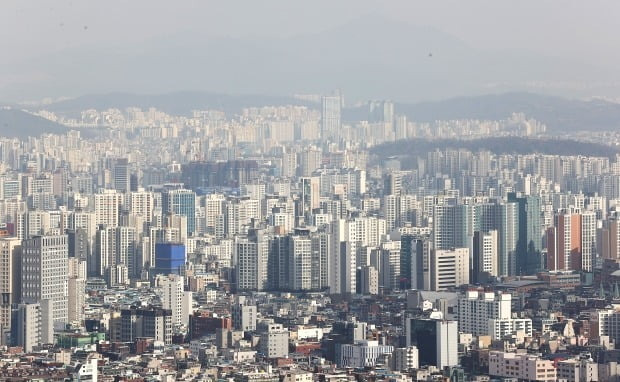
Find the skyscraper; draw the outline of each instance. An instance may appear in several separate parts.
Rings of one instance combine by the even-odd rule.
[[[131,188],[130,185],[130,176],[128,160],[127,158],[118,158],[114,163],[112,171],[113,173],[113,186],[115,190],[125,193],[129,192]]]
[[[581,228],[581,215],[572,213],[561,213],[555,216],[554,222],[554,226],[547,229],[547,234],[546,239],[548,252],[547,257],[547,268],[550,270],[582,270],[582,251]]]
[[[169,275],[158,275],[155,284],[161,288],[161,295],[162,307],[171,311],[172,315],[172,324],[174,328],[188,323],[190,313],[184,309],[185,307],[186,293],[190,293],[191,298],[191,292],[184,292],[184,278],[179,275],[171,274]]]
[[[23,249],[21,273],[22,287],[21,291],[22,297],[22,302],[31,303],[36,303],[42,300],[50,300],[54,323],[66,323],[68,318],[67,303],[68,261],[68,252],[67,235],[59,235],[55,236],[38,236],[23,241]]]
[[[315,209],[319,207],[320,191],[319,177],[304,177],[300,178],[301,198],[301,208],[298,212],[297,216],[303,216],[311,212]]]
[[[236,268],[236,276],[237,290],[241,291],[246,290],[253,290],[260,291],[267,288],[269,245],[268,238],[263,230],[254,230],[249,233],[248,237],[235,237],[235,252],[234,252]]]
[[[401,263],[401,241],[388,241],[381,244],[380,251],[380,257],[381,263],[379,271],[379,285],[386,289],[394,290],[400,288],[400,279],[401,271],[400,267]]]
[[[69,257],[74,257],[79,259],[85,261],[90,258],[91,254],[91,250],[89,234],[85,229],[81,228],[67,230],[68,239]]]
[[[274,290],[285,290],[289,289],[289,276],[290,268],[288,252],[289,250],[289,243],[290,236],[283,235],[273,237],[269,244],[268,267],[268,288]]]
[[[181,182],[187,187],[194,190],[211,187],[240,187],[241,185],[253,182],[258,178],[258,163],[254,160],[233,160],[229,161],[207,162],[192,162],[182,165]]]
[[[297,152],[291,151],[287,151],[282,153],[281,176],[286,177],[292,177],[296,174],[298,165],[297,156]]]
[[[341,113],[342,99],[340,95],[332,95],[330,96],[322,96],[321,130],[321,138],[334,140],[340,132],[341,124]]]
[[[68,297],[67,302],[68,322],[82,324],[84,317],[84,312],[86,296],[86,262],[81,259],[76,257],[68,258]]]
[[[596,252],[596,227],[597,221],[595,211],[586,211],[582,212],[578,209],[561,211],[554,217],[554,226],[547,229],[547,243],[548,253],[547,258],[548,268],[552,270],[579,270],[590,271],[593,269]]]
[[[363,266],[358,269],[358,279],[357,281],[359,285],[358,293],[366,295],[374,295],[378,294],[379,290],[379,286],[378,273],[376,269],[372,266]]]
[[[299,291],[312,289],[312,240],[307,236],[292,236],[289,241],[289,251],[288,249],[290,267],[289,270],[289,285],[291,290]]]
[[[433,248],[437,250],[459,247],[469,247],[469,237],[472,233],[471,213],[472,214],[470,205],[454,204],[445,204],[443,205],[435,205],[433,211]]]
[[[384,176],[384,195],[400,195],[402,192],[402,173],[399,171],[391,171]]]
[[[299,153],[299,161],[298,174],[304,177],[308,177],[312,176],[317,169],[321,167],[322,163],[322,151],[316,147],[310,146]]]
[[[496,201],[493,203],[486,203],[475,205],[473,208],[472,218],[473,230],[478,231],[487,232],[493,230],[497,230],[498,236],[497,244],[498,248],[498,275],[516,275],[516,262],[517,244],[519,236],[519,225],[518,204],[513,202],[503,203]]]
[[[542,244],[541,215],[540,198],[535,196],[525,196],[519,197],[514,193],[508,193],[508,202],[516,202],[518,206],[519,235],[518,237],[516,258],[517,258],[517,275],[528,275],[533,274],[539,271],[543,268],[543,261],[541,253]]]
[[[431,259],[430,274],[430,283],[431,290],[438,291],[442,291],[458,287],[469,282],[469,252],[468,248],[455,248],[448,250],[433,250]]]
[[[196,199],[196,195],[193,191],[181,188],[166,189],[162,194],[162,210],[164,213],[168,213],[186,216],[187,218],[187,233],[190,235],[194,233],[195,229]]]
[[[338,219],[333,222],[331,226],[332,230],[331,235],[332,240],[331,247],[329,251],[329,258],[328,273],[330,293],[335,294],[345,294],[354,293],[356,288],[356,256],[357,240],[354,236],[355,231],[351,229],[350,225],[352,223],[343,219]]]
[[[480,283],[485,282],[488,277],[495,277],[499,275],[498,258],[498,233],[495,229],[487,232],[478,231],[474,232],[473,244],[472,269],[471,281],[474,283]]]
[[[310,236],[312,243],[312,256],[311,254],[312,263],[311,268],[312,290],[322,290],[328,287],[328,263],[330,255],[330,234],[325,232],[317,232],[319,233],[314,233]]]
[[[390,194],[384,196],[383,201],[383,208],[386,220],[386,228],[388,232],[392,232],[395,228],[399,227],[401,222],[400,215],[401,206],[400,205],[401,200],[399,196]]]
[[[154,204],[155,197],[153,192],[141,191],[133,192],[126,196],[129,211],[135,215],[139,215],[144,217],[146,223],[150,223],[152,220],[154,209],[155,202]]]
[[[598,252],[603,258],[614,259],[620,259],[620,216],[614,216],[604,222],[603,227],[598,230],[597,237]]]
[[[120,208],[123,202],[123,194],[119,193],[115,190],[104,190],[104,191],[95,195],[95,225],[103,225],[111,227],[115,227],[119,224]]]
[[[110,268],[121,265],[126,267],[130,277],[136,277],[141,270],[141,266],[138,255],[136,228],[132,227],[121,226],[115,227],[105,227],[101,226],[97,232],[96,242],[97,244],[98,260],[99,266],[98,265],[99,274],[102,275]]]
[[[597,249],[596,237],[597,223],[596,213],[593,211],[585,211],[581,213],[582,260],[581,258],[583,271],[591,272],[594,268]]]
[[[424,290],[429,288],[429,267],[431,247],[431,243],[429,238],[423,238],[413,235],[404,235],[401,237],[400,262],[400,276],[402,289],[415,289]]]
[[[17,238],[0,238],[0,344],[7,345],[7,339],[11,329],[11,308],[13,304],[19,300],[19,291],[21,283],[20,269],[15,269],[19,262],[19,257],[21,254],[21,241]]]

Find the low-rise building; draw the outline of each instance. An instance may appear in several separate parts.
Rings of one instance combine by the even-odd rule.
[[[522,353],[512,353],[493,351],[489,353],[489,375],[495,377],[512,378],[520,380],[549,382],[556,381],[556,370],[553,361],[543,359],[537,355]]]
[[[376,366],[377,359],[384,354],[390,354],[393,350],[393,346],[383,345],[379,345],[378,341],[364,340],[360,340],[352,344],[343,344],[341,347],[341,356],[339,361],[339,365],[345,367],[372,367]]]
[[[589,382],[602,381],[599,377],[598,368],[598,364],[589,359],[568,359],[557,362],[557,376],[558,380],[562,380],[568,382]]]
[[[411,369],[415,369],[419,367],[419,356],[417,347],[413,346],[411,346],[404,348],[398,348],[393,350],[391,359],[392,363],[392,370],[399,371],[407,371]]]
[[[512,335],[519,331],[522,331],[526,337],[531,337],[533,332],[532,320],[528,318],[526,319],[510,319],[489,319],[488,326],[488,331],[491,336],[492,340],[497,340],[501,339],[507,335]]]

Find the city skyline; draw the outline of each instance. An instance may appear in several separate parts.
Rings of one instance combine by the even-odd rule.
[[[0,51],[9,52],[0,67],[0,177],[0,380],[307,382],[511,382],[515,381],[620,382],[620,101],[615,2],[447,0],[433,2],[361,0],[293,2],[283,0],[247,1],[59,1],[46,5],[8,0],[0,17]]]

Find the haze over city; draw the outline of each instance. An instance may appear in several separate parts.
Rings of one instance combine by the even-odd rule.
[[[352,100],[388,98],[404,102],[523,90],[580,97],[613,96],[618,92],[619,38],[616,20],[620,7],[615,1],[521,1],[515,2],[475,1],[330,1],[292,2],[283,0],[251,1],[180,1],[173,4],[163,1],[82,1],[62,0],[44,5],[35,2],[6,0],[0,15],[0,30],[5,37],[0,43],[0,51],[5,52],[0,68],[0,101],[11,102],[122,91],[131,93],[150,94],[186,90],[249,94],[285,95],[300,92],[318,92],[333,88],[343,88]]]
[[[110,381],[349,382],[516,382],[529,381],[620,382],[620,50],[617,17],[620,7],[616,1],[361,0],[265,1],[61,0],[46,2],[4,0],[0,6],[0,271],[0,381]]]

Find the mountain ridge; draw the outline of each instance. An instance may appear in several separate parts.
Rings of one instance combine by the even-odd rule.
[[[620,127],[620,104],[599,100],[586,101],[525,92],[511,92],[467,97],[455,97],[440,101],[428,101],[417,103],[394,102],[396,114],[404,114],[413,122],[432,122],[436,120],[470,119],[495,120],[507,118],[513,113],[523,113],[529,118],[533,118],[547,125],[551,132],[568,132],[582,130],[614,130]],[[235,95],[212,92],[188,91],[153,95],[143,95],[127,93],[114,93],[84,96],[47,105],[45,109],[65,113],[76,113],[89,108],[98,109],[136,107],[146,108],[153,107],[172,114],[189,116],[192,110],[216,109],[224,111],[230,115],[240,112],[242,108],[279,105],[301,105],[319,109],[320,105],[300,100],[290,96],[242,95]],[[343,121],[364,120],[368,118],[368,109],[366,105],[344,108],[343,113]]]
[[[35,137],[40,135],[49,133],[56,134],[62,134],[72,130],[68,127],[16,108],[0,108],[0,136],[10,138],[17,138],[24,139],[31,136]]]

